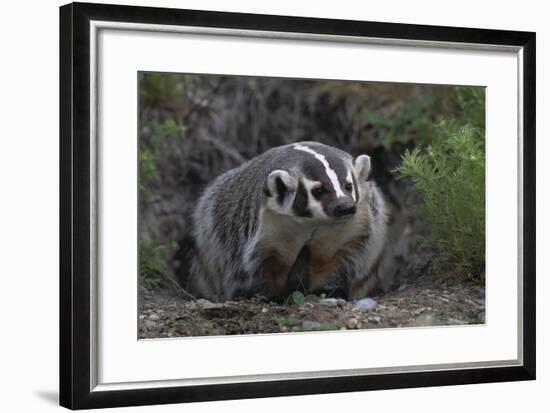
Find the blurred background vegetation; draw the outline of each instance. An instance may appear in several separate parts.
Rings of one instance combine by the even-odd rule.
[[[346,81],[157,73],[139,72],[140,263],[142,286],[153,289],[166,281],[185,276],[185,258],[193,249],[189,216],[203,188],[215,177],[272,147],[303,140],[314,140],[338,147],[354,155],[366,153],[372,157],[374,178],[380,186],[391,206],[392,218],[390,230],[393,242],[392,257],[397,275],[414,276],[415,272],[432,270],[449,271],[455,276],[483,281],[485,258],[485,88]]]

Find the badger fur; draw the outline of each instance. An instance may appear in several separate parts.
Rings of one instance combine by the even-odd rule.
[[[248,296],[258,293],[272,298],[284,296],[301,284],[309,291],[321,290],[335,282],[345,285],[347,298],[361,298],[370,293],[376,277],[376,267],[386,240],[387,213],[383,196],[375,184],[369,180],[370,158],[364,154],[354,159],[348,153],[333,147],[314,142],[300,142],[274,148],[219,176],[205,190],[199,200],[193,215],[193,234],[196,250],[192,257],[187,287],[196,294],[218,302],[240,296]]]

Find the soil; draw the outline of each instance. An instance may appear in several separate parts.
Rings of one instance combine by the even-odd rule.
[[[140,339],[176,337],[271,333],[320,330],[358,329],[485,324],[485,289],[478,283],[447,277],[435,277],[430,274],[414,278],[414,282],[404,279],[400,287],[388,293],[371,297],[374,301],[368,299],[357,302],[327,297],[307,296],[305,302],[297,304],[289,300],[285,303],[268,302],[261,297],[257,297],[221,303],[212,303],[203,299],[192,300],[171,288],[159,288],[141,291],[138,323]]]

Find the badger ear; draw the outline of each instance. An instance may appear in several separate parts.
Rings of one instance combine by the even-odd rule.
[[[273,170],[268,176],[265,183],[264,190],[267,196],[274,200],[269,203],[272,207],[280,212],[285,212],[289,210],[293,203],[295,198],[298,185],[298,180],[286,171],[282,170]]]
[[[354,164],[354,168],[356,176],[358,181],[361,182],[367,181],[370,177],[371,165],[371,161],[369,156],[365,155],[360,155],[355,159]]]

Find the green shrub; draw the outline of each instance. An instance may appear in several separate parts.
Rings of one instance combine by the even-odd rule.
[[[419,99],[418,101],[406,102],[394,113],[390,115],[377,111],[364,110],[363,114],[365,115],[369,123],[380,137],[380,143],[386,150],[390,150],[391,146],[397,142],[405,143],[409,141],[414,137],[417,145],[428,144],[433,140],[434,136],[433,120],[428,117],[427,112],[433,106],[433,102],[428,99]]]
[[[179,109],[182,102],[181,98],[193,78],[193,75],[143,72],[139,72],[138,76],[140,99],[140,106],[143,108],[159,108],[168,105],[176,106],[175,109]]]
[[[139,186],[140,196],[143,201],[147,201],[150,186],[159,178],[159,171],[157,165],[157,160],[161,157],[165,156],[169,153],[171,148],[170,144],[176,140],[184,137],[186,133],[186,126],[177,123],[173,118],[168,118],[162,122],[156,121],[151,122],[150,126],[146,131],[141,133],[139,148]]]
[[[170,246],[163,245],[158,240],[139,240],[139,270],[141,285],[151,288],[158,287],[161,283],[163,274],[166,270],[165,261],[172,250]]]
[[[434,126],[443,121],[450,120],[462,125],[470,125],[484,130],[485,116],[484,106],[485,102],[485,89],[481,87],[441,87],[432,90],[433,94],[428,93],[418,96],[405,98],[394,110],[380,109],[371,109],[367,106],[360,112],[367,120],[372,129],[369,136],[377,140],[386,150],[390,150],[394,143],[413,143],[417,147],[425,147],[440,137],[440,131]]]
[[[437,246],[446,262],[455,266],[462,273],[476,279],[483,272],[485,261],[485,152],[483,130],[469,125],[459,128],[452,123],[440,124],[440,137],[424,151],[416,150],[405,152],[402,165],[396,169],[401,175],[410,177],[423,197],[423,209],[431,230],[430,241]]]
[[[456,87],[457,106],[458,108],[455,118],[462,123],[471,125],[482,130],[485,130],[485,89],[480,87]]]

